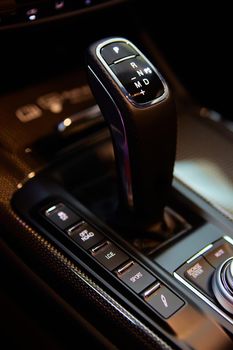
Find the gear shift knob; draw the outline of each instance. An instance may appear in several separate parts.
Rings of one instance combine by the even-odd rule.
[[[145,225],[150,225],[162,219],[167,196],[171,186],[176,147],[176,117],[175,106],[171,94],[165,81],[153,64],[147,59],[139,49],[129,41],[123,38],[111,38],[94,43],[90,48],[87,55],[88,71],[90,86],[109,128],[111,133],[118,173],[119,185],[120,207],[132,219]]]

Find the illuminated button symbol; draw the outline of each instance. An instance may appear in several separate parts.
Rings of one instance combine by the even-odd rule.
[[[37,101],[37,102],[41,108],[46,109],[53,113],[59,113],[62,111],[63,107],[63,97],[61,94],[54,92],[44,95],[39,97]]]
[[[30,104],[23,106],[16,110],[16,116],[20,121],[24,123],[29,122],[34,119],[38,118],[42,116],[42,112],[40,108],[36,105],[34,104]]]
[[[187,274],[190,276],[195,279],[199,277],[200,275],[204,274],[203,266],[199,263],[197,263],[189,269],[187,270]]]
[[[136,81],[138,82],[134,82],[135,87],[138,89],[142,87],[142,85],[140,81]]]
[[[69,220],[68,219],[69,217],[68,216],[65,212],[61,211],[60,210],[57,214],[59,218],[63,221]]]
[[[145,74],[152,74],[152,70],[148,67],[147,66],[144,70]]]
[[[161,295],[161,300],[165,307],[167,308],[168,307],[168,303],[166,298],[162,293]]]
[[[144,90],[141,90],[140,93],[141,94],[144,96],[145,92]]]
[[[113,51],[117,54],[118,54],[120,49],[118,48],[120,47],[115,46],[114,48],[113,46]]]
[[[225,253],[223,249],[221,248],[213,254],[216,256],[214,257],[218,258],[224,254]]]
[[[138,68],[137,64],[135,62],[131,62],[130,64],[132,68],[136,69],[137,68]]]
[[[137,72],[138,76],[143,76],[144,74],[142,70],[138,70]]]
[[[79,233],[79,235],[82,241],[84,242],[88,240],[94,236],[94,233],[85,229],[84,231],[83,229],[83,231]]]
[[[105,258],[108,260],[113,258],[116,254],[115,252],[111,251],[105,255]]]
[[[135,275],[130,278],[130,280],[132,283],[136,283],[135,282],[143,277],[143,275],[139,270],[139,272],[135,274]]]
[[[145,85],[149,85],[149,83],[150,83],[148,79],[144,78],[146,79],[143,79],[143,81]]]

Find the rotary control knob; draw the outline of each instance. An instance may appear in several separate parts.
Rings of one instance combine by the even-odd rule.
[[[221,264],[216,270],[212,280],[212,286],[215,297],[224,309],[233,314],[233,257],[231,257]]]

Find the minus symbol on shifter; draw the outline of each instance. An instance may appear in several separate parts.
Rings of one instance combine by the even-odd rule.
[[[130,79],[133,80],[137,79],[138,78],[134,77],[132,78]]]

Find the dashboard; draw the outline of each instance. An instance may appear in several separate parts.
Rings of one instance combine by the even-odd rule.
[[[153,12],[150,2],[114,0],[53,1],[3,0],[0,5],[1,72],[0,103],[0,189],[1,259],[3,282],[1,290],[4,326],[3,335],[13,345],[19,344],[26,348],[70,349],[76,341],[102,349],[121,349],[131,346],[137,349],[231,349],[233,317],[233,199],[232,120],[230,92],[226,88],[226,76],[231,78],[231,66],[227,43],[230,36],[230,23],[226,20],[221,27],[212,24],[222,15],[219,9],[213,9],[211,19],[197,8],[181,13],[177,6],[175,14],[163,3]]]

